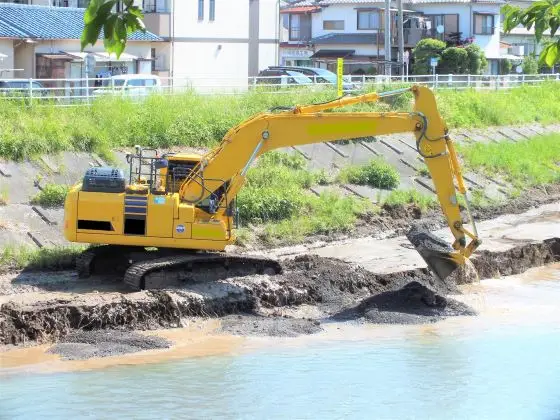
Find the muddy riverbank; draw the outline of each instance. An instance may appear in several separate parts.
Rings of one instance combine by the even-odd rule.
[[[223,280],[210,284],[198,283],[174,289],[125,293],[115,279],[95,278],[90,286],[98,289],[65,297],[63,291],[72,280],[80,283],[71,272],[47,274],[42,279],[50,292],[21,292],[26,289],[37,290],[41,288],[41,279],[33,284],[28,277],[19,287],[20,297],[3,295],[0,310],[0,339],[2,344],[17,345],[60,341],[73,344],[59,347],[59,353],[72,357],[79,348],[92,355],[108,355],[148,348],[151,340],[138,341],[138,336],[123,335],[116,343],[108,337],[86,332],[106,329],[126,331],[181,327],[188,318],[223,317],[220,331],[236,335],[257,335],[292,336],[320,331],[322,323],[334,320],[358,320],[377,323],[424,323],[450,316],[476,314],[471,308],[454,300],[450,295],[459,293],[454,280],[443,282],[437,280],[424,268],[386,274],[375,274],[360,267],[332,259],[305,255],[281,262],[285,273],[275,276],[261,275]],[[472,260],[474,267],[480,269],[481,278],[501,270],[495,266],[507,267],[510,274],[519,273],[529,268],[556,261],[560,258],[560,240],[555,239],[526,245],[495,253],[484,252]],[[473,281],[477,276],[466,277],[463,272],[462,282]],[[85,335],[76,335],[75,331],[86,331]]]
[[[554,203],[517,215],[505,215],[479,224],[479,231],[484,242],[467,266],[458,270],[444,282],[434,278],[405,238],[384,239],[362,238],[321,247],[285,250],[266,254],[278,261],[282,268],[280,273],[232,277],[210,282],[202,280],[160,290],[131,292],[124,287],[120,277],[98,276],[80,280],[74,271],[46,272],[23,272],[0,276],[0,346],[21,346],[60,342],[68,357],[75,357],[80,348],[87,354],[103,356],[121,352],[136,351],[166,344],[140,340],[136,334],[119,336],[118,332],[185,327],[186,323],[218,318],[222,321],[216,331],[226,335],[279,336],[288,337],[317,333],[328,323],[343,320],[382,324],[429,323],[448,317],[473,315],[477,312],[456,300],[460,296],[459,285],[487,278],[521,273],[530,268],[560,260],[560,234],[559,229],[560,203]],[[106,336],[98,331],[109,331]]]

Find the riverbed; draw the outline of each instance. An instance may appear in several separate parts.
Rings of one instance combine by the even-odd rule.
[[[0,356],[0,418],[74,417],[113,418],[343,418],[463,418],[554,419],[560,416],[560,263],[533,269],[521,275],[489,280],[463,287],[464,295],[456,297],[480,311],[477,317],[454,317],[429,325],[385,326],[335,323],[326,325],[322,333],[294,338],[252,338],[215,335],[212,323],[161,333],[179,343],[175,348],[127,356],[84,361],[61,362],[55,354],[41,360],[41,348],[19,350],[19,362],[12,351]]]

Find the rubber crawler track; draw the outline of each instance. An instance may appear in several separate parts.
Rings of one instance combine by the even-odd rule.
[[[166,271],[173,272],[177,270],[186,269],[195,271],[197,264],[213,263],[217,267],[221,266],[226,268],[242,265],[253,265],[257,272],[262,272],[267,268],[272,268],[276,274],[282,273],[282,268],[278,261],[263,257],[246,256],[231,254],[218,254],[204,253],[202,254],[174,256],[155,259],[136,263],[131,265],[126,272],[124,278],[124,283],[130,288],[134,290],[141,290],[145,288],[145,277],[149,274],[156,271]]]

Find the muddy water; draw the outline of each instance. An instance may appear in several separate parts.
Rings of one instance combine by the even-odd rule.
[[[202,351],[149,364],[110,366],[80,366],[88,371],[40,373],[31,368],[0,375],[0,418],[88,417],[97,418],[349,418],[513,419],[560,419],[560,264],[548,267],[537,269],[520,276],[485,281],[465,288],[467,294],[460,298],[481,311],[480,317],[452,319],[431,325],[392,327],[330,325],[325,333],[296,339],[252,339],[232,341],[222,338],[206,347],[211,355],[202,356]],[[209,343],[200,336],[196,341],[191,332],[190,341],[204,347]],[[56,362],[42,360],[43,365]]]

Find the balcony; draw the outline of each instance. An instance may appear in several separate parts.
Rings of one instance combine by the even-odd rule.
[[[169,5],[169,0],[142,0],[142,8],[145,14],[163,13],[166,14],[171,12],[170,3]]]
[[[171,29],[169,1],[165,0],[144,0],[143,3],[144,17],[144,21],[147,30],[161,37],[166,38],[170,37]]]

